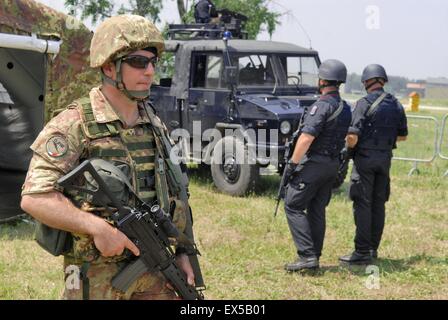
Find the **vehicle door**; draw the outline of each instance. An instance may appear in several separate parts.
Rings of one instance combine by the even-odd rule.
[[[230,90],[224,82],[223,76],[223,59],[222,52],[213,52],[209,53],[199,52],[192,53],[192,62],[191,67],[189,96],[187,106],[188,110],[187,113],[189,129],[190,134],[197,136],[209,128],[215,128],[215,123],[225,121],[228,111]],[[197,128],[193,131],[193,125],[194,121],[196,126],[200,124],[201,130]]]

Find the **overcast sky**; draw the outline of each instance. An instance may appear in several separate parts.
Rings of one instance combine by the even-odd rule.
[[[271,0],[270,8],[282,13],[281,24],[272,36],[272,40],[290,42],[306,47],[310,46],[310,37],[312,48],[319,51],[321,59],[336,58],[342,60],[347,66],[349,72],[361,73],[364,66],[370,63],[382,63],[390,75],[400,75],[416,79],[430,77],[448,77],[448,1],[443,0],[290,0]],[[163,22],[178,23],[179,19],[175,0],[164,0],[164,9],[160,17]],[[65,0],[38,0],[56,9],[66,12],[63,4]],[[259,39],[270,39],[265,32],[259,35]],[[116,3],[127,2],[123,0],[115,0]]]

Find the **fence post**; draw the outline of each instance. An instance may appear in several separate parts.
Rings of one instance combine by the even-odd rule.
[[[448,112],[443,118],[440,131],[440,136],[438,148],[438,154],[441,159],[443,159],[448,160],[448,156],[443,154],[442,151],[442,147],[443,139],[445,136],[445,130],[448,118]],[[447,177],[448,175],[448,168],[445,173],[444,172],[443,177]]]

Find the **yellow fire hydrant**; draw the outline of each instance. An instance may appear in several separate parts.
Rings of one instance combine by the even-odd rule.
[[[418,112],[419,108],[420,98],[419,94],[417,92],[413,92],[409,94],[409,102],[410,108],[412,112]]]

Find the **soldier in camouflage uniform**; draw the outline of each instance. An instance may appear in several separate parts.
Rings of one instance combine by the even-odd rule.
[[[139,250],[131,240],[114,227],[112,220],[104,211],[91,205],[84,194],[76,193],[65,196],[55,182],[85,159],[99,158],[128,166],[133,186],[140,198],[149,203],[168,197],[166,190],[160,187],[161,179],[157,173],[158,145],[151,126],[167,129],[143,102],[148,96],[154,73],[155,64],[164,50],[163,38],[155,26],[143,17],[131,15],[122,15],[107,19],[98,28],[91,42],[90,55],[90,66],[100,70],[103,81],[102,85],[91,90],[89,96],[75,101],[48,123],[31,147],[34,153],[23,188],[21,207],[45,225],[70,232],[74,240],[70,251],[64,254],[64,271],[71,265],[81,269],[82,281],[80,286],[66,287],[64,295],[68,299],[172,299],[177,297],[160,272],[148,272],[140,278],[125,292],[120,292],[111,286],[111,279],[129,259],[130,254],[139,255]],[[170,196],[169,201],[174,222],[181,232],[185,227],[187,204]],[[179,245],[176,251],[178,265],[185,273],[189,284],[194,285],[194,274],[188,257]]]

